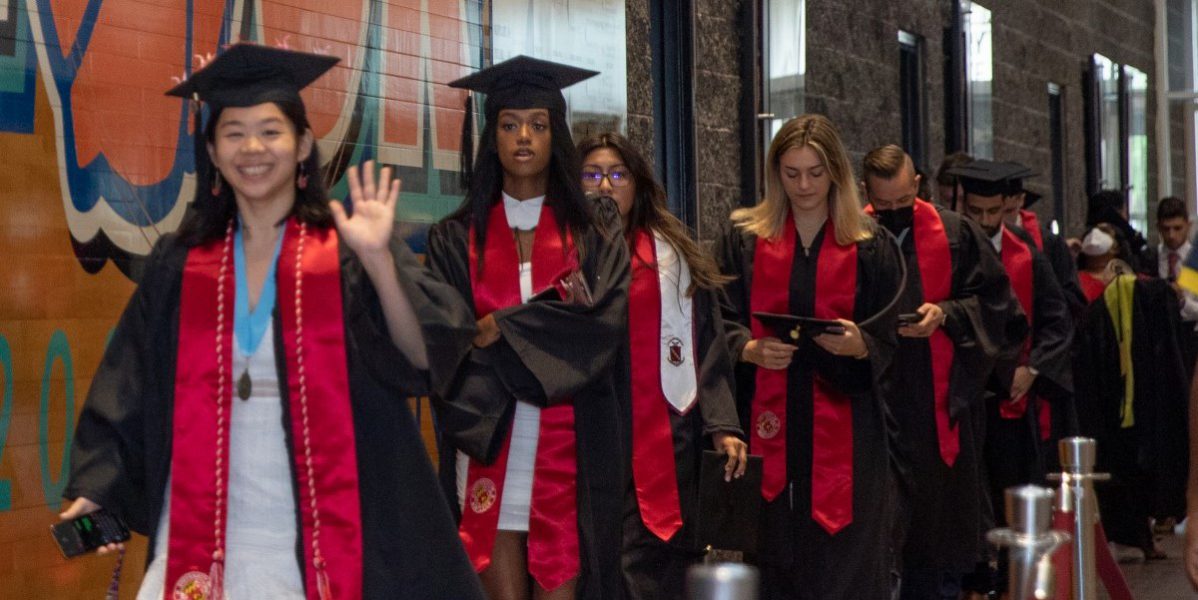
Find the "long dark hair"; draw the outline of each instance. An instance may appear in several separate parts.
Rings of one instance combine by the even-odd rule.
[[[581,186],[580,159],[563,114],[550,108],[551,158],[548,168],[547,202],[553,211],[560,227],[570,229],[581,262],[586,254],[582,235],[589,227],[606,234],[606,227],[596,219],[592,204],[586,197]],[[464,220],[473,225],[476,247],[484,248],[490,209],[501,197],[504,173],[498,154],[497,137],[498,118],[490,118],[481,132],[478,152],[469,181],[469,187],[462,205],[445,219]],[[483,253],[479,252],[478,256],[481,264]]]
[[[637,256],[634,244],[636,231],[646,229],[658,232],[684,258],[689,268],[692,280],[686,295],[691,296],[697,288],[716,290],[734,278],[720,274],[717,264],[693,239],[687,227],[668,210],[666,192],[654,177],[648,163],[624,136],[614,132],[591,135],[578,143],[578,153],[583,159],[595,150],[606,148],[615,152],[630,172],[635,188],[634,200],[628,216],[625,237],[635,260],[649,263],[648,257]]]
[[[197,168],[195,198],[179,230],[180,240],[187,246],[197,246],[213,240],[223,238],[229,221],[238,217],[234,193],[227,181],[223,181],[219,193],[214,196],[212,189],[216,168],[206,155],[196,157]],[[319,227],[332,226],[332,216],[327,204],[329,199],[320,167],[319,152],[314,142],[310,155],[300,165],[309,178],[305,189],[296,188],[296,199],[289,216],[293,216],[302,222]],[[291,123],[298,140],[310,127],[304,106],[300,103],[280,101],[275,103]],[[204,131],[205,138],[210,145],[215,143],[216,127],[223,109],[212,110]],[[197,152],[207,152],[206,148],[197,148]]]

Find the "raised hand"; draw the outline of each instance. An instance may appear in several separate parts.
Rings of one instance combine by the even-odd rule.
[[[361,170],[351,166],[347,173],[347,178],[354,215],[349,216],[340,202],[331,200],[330,207],[337,230],[343,241],[363,260],[374,255],[384,254],[388,251],[395,218],[395,212],[401,186],[400,180],[391,178],[392,172],[391,167],[384,167],[376,181],[374,161],[367,161]]]

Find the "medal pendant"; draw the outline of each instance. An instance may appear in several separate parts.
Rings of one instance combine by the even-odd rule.
[[[248,374],[248,369],[245,369],[237,381],[237,394],[240,399],[244,401],[248,400],[250,398],[252,391],[252,385],[251,380]]]

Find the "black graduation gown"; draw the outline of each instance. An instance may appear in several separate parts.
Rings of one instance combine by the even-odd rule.
[[[809,340],[803,339],[790,365],[787,404],[787,487],[773,502],[765,503],[758,560],[763,569],[763,598],[839,599],[884,598],[890,595],[893,552],[891,544],[895,492],[888,438],[888,417],[883,400],[893,380],[892,363],[895,347],[894,306],[890,312],[861,327],[870,355],[864,360],[832,356]],[[812,413],[813,409],[812,378],[816,372],[851,398],[854,451],[853,464],[853,522],[831,537],[811,516]],[[750,338],[750,296],[756,236],[730,227],[717,242],[716,258],[723,273],[737,277],[728,286],[723,309],[730,354],[737,360]],[[902,268],[894,237],[879,227],[872,239],[859,243],[854,320],[860,323],[887,308],[899,289]],[[813,315],[817,259],[823,236],[822,229],[805,257],[797,235],[791,283],[790,310],[795,315]],[[743,427],[747,428],[755,385],[756,365],[737,362],[737,407]]]
[[[488,463],[494,459],[508,430],[517,400],[543,406],[571,396],[574,400],[578,479],[577,491],[580,555],[579,599],[603,599],[623,597],[620,569],[621,527],[628,473],[630,417],[627,392],[627,301],[630,272],[627,248],[620,233],[620,221],[612,202],[604,202],[596,212],[607,233],[591,228],[577,238],[585,249],[582,265],[595,302],[588,310],[554,301],[541,301],[507,307],[493,313],[502,332],[499,341],[485,348],[473,348],[441,401],[433,401],[440,436],[441,479],[447,496],[456,500],[455,455],[458,450]],[[427,262],[433,272],[457,290],[474,311],[469,259],[469,224],[464,220],[449,218],[430,228]],[[486,435],[497,424],[497,436]]]
[[[1138,279],[1130,298],[1119,297],[1124,311],[1130,302],[1132,313],[1132,370],[1134,378],[1133,427],[1122,428],[1121,409],[1126,394],[1120,367],[1119,344],[1120,335],[1112,322],[1105,294],[1090,304],[1077,331],[1074,345],[1077,374],[1077,403],[1082,435],[1095,438],[1098,444],[1096,471],[1111,473],[1111,481],[1096,485],[1104,529],[1112,541],[1143,548],[1153,547],[1148,517],[1183,517],[1185,513],[1185,487],[1188,459],[1187,422],[1188,383],[1176,335],[1179,308],[1174,290],[1162,279]]]
[[[442,388],[465,354],[476,331],[472,317],[454,289],[432,278],[397,236],[392,243],[400,284],[417,313],[429,354],[430,372],[418,371],[391,342],[376,292],[353,252],[342,243],[340,249],[346,349],[361,502],[364,598],[482,598],[481,588],[460,543],[449,506],[439,488],[418,427],[405,399]],[[133,529],[148,536],[153,549],[171,463],[173,406],[182,277],[187,250],[172,233],[159,240],[147,261],[145,275],[121,317],[94,379],[75,432],[70,481],[63,495],[68,498],[87,497],[123,517]],[[279,310],[274,311],[275,350],[280,381],[287,381]],[[303,548],[297,545],[297,560],[302,565]]]
[[[1075,315],[1079,315],[1088,303],[1079,283],[1076,262],[1065,241],[1061,236],[1053,233],[1043,225],[1040,225],[1040,233],[1043,244],[1042,252],[1050,264],[1071,311]]]
[[[895,371],[900,393],[892,396],[890,409],[896,420],[895,456],[899,466],[903,510],[899,519],[901,558],[905,570],[966,572],[974,567],[986,545],[980,527],[988,499],[984,494],[981,454],[984,426],[983,390],[1002,349],[1021,342],[1027,333],[1027,324],[1002,265],[979,226],[950,211],[940,210],[952,262],[950,298],[938,304],[945,314],[943,330],[954,343],[954,359],[949,391],[950,417],[958,429],[960,452],[951,468],[941,458],[935,417],[930,345],[927,339],[899,337]],[[925,302],[915,240],[917,230],[909,230],[901,242],[909,273],[900,312],[913,312]],[[904,577],[905,589],[910,578]]]
[[[989,482],[992,514],[996,525],[1004,524],[1004,490],[1008,487],[1030,483],[1043,484],[1045,473],[1057,469],[1057,441],[1078,431],[1073,401],[1073,373],[1070,353],[1073,333],[1073,321],[1068,304],[1046,257],[1036,249],[1033,241],[1024,230],[1007,225],[1009,229],[1024,241],[1032,254],[1033,297],[1032,342],[1027,364],[1039,372],[1029,393],[1040,401],[1049,401],[1051,409],[1051,438],[1041,442],[1038,408],[1030,401],[1022,419],[1003,419],[999,411],[1000,403],[1008,400],[1011,381],[1018,362],[1022,340],[1012,344],[996,365],[987,390],[986,413],[985,465]]]
[[[674,446],[674,459],[683,526],[666,544],[644,526],[631,480],[629,488],[623,528],[624,533],[622,564],[629,597],[638,600],[665,598],[684,599],[686,568],[703,558],[704,553],[698,537],[699,482],[702,452],[713,449],[711,438],[717,431],[743,436],[736,411],[732,363],[729,358],[718,299],[720,292],[696,287],[692,300],[694,347],[697,367],[698,396],[695,406],[684,415],[669,410]],[[662,302],[673,300],[664,296]]]

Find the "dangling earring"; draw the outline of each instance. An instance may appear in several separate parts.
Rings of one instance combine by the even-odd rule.
[[[306,168],[305,163],[301,162],[298,165],[297,187],[301,190],[306,190],[308,183],[308,175],[306,172]]]
[[[221,179],[219,170],[215,170],[214,173],[213,184],[211,190],[212,196],[219,196],[221,189]]]

